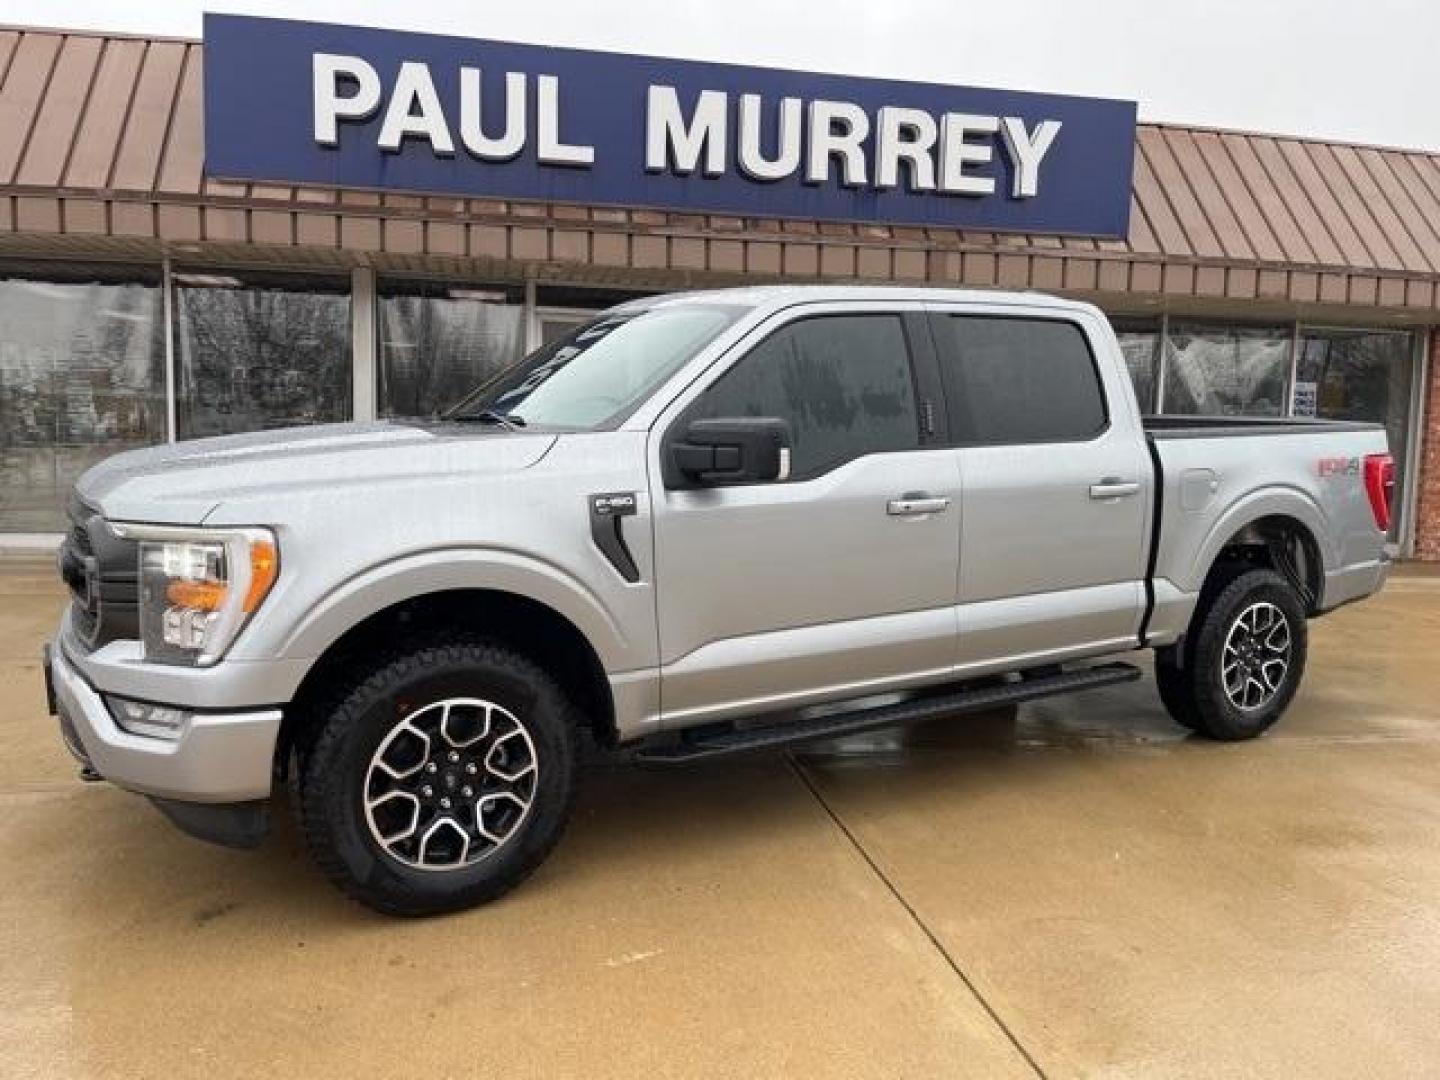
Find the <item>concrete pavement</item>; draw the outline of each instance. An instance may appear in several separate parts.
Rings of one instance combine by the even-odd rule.
[[[490,908],[421,923],[386,920],[349,904],[323,882],[286,824],[259,853],[225,852],[182,837],[141,800],[102,785],[81,785],[44,711],[37,652],[63,601],[48,569],[7,567],[0,579],[0,1076],[719,1076],[1424,1076],[1440,1065],[1440,577],[1401,573],[1381,598],[1314,623],[1308,680],[1283,724],[1259,742],[1221,746],[1187,738],[1162,714],[1149,681],[999,713],[680,770],[601,762],[586,779],[577,820],[551,861],[520,891]]]

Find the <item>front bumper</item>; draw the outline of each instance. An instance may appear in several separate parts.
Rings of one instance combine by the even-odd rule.
[[[66,744],[77,759],[117,786],[162,799],[194,803],[235,803],[266,799],[271,791],[273,757],[281,721],[281,710],[273,708],[239,712],[203,712],[192,715],[175,740],[131,734],[118,726],[102,698],[67,658],[59,642],[47,651],[47,684]]]

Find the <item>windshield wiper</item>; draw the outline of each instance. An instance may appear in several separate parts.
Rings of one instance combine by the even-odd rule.
[[[518,430],[526,425],[525,419],[515,414],[507,414],[491,409],[486,409],[475,413],[460,414],[454,417],[455,420],[494,424],[503,427],[507,430]]]

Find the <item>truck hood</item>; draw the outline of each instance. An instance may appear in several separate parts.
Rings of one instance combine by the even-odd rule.
[[[526,469],[541,459],[556,440],[554,435],[484,427],[469,423],[387,421],[309,426],[195,440],[117,454],[81,475],[76,487],[79,498],[111,519],[170,524],[202,524],[222,503],[257,502],[302,496],[308,491],[350,487],[369,491],[385,485]]]

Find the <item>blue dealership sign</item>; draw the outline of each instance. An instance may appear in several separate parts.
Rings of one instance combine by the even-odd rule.
[[[753,216],[883,222],[999,231],[1123,237],[1128,226],[1136,109],[1131,102],[809,73],[240,16],[205,16],[205,171],[210,177]]]

